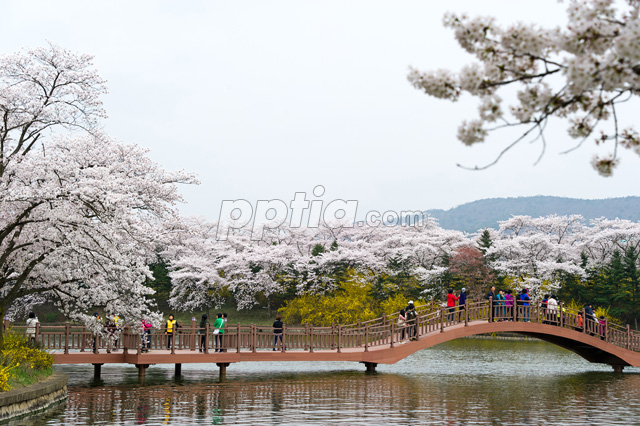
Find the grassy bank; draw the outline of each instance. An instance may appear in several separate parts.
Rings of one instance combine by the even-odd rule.
[[[14,389],[28,386],[41,381],[52,375],[54,371],[53,367],[50,368],[39,370],[31,368],[25,369],[21,368],[17,368],[12,370],[12,374],[8,382],[11,389]]]
[[[212,324],[216,317],[216,314],[226,312],[229,324],[252,324],[270,326],[273,322],[276,314],[274,311],[272,316],[269,316],[266,310],[258,308],[251,310],[237,310],[233,305],[225,305],[218,309],[210,309],[208,313],[205,311],[187,312],[183,312],[167,310],[162,311],[166,319],[169,314],[173,313],[175,317],[181,325],[188,326],[194,317],[198,324],[203,314],[208,314],[210,324]]]

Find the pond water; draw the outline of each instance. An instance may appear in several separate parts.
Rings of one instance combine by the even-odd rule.
[[[325,425],[330,424],[369,425],[373,424],[400,425],[416,424],[461,425],[617,424],[621,425],[640,424],[640,368],[626,368],[623,374],[613,373],[610,366],[589,363],[573,353],[546,343],[533,340],[460,339],[421,351],[393,365],[378,365],[377,373],[365,374],[363,365],[355,363],[265,363],[242,363],[229,365],[226,381],[220,383],[216,365],[182,365],[182,379],[173,378],[173,365],[150,366],[143,384],[139,383],[135,367],[120,365],[103,365],[101,381],[92,381],[93,369],[91,365],[56,367],[69,376],[69,399],[41,415],[10,423],[14,425],[209,425],[213,424],[264,425]]]

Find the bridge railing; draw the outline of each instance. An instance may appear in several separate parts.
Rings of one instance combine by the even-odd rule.
[[[96,335],[82,326],[68,323],[61,325],[36,325],[35,338],[45,348],[53,350],[78,351],[126,350],[140,353],[148,347],[152,350],[186,350],[208,352],[219,350],[231,351],[286,350],[308,351],[361,349],[366,351],[373,347],[392,346],[406,340],[476,321],[528,321],[568,328],[594,336],[620,347],[640,352],[640,332],[615,324],[587,318],[584,311],[571,310],[560,304],[555,309],[543,306],[538,301],[531,301],[528,306],[518,302],[514,307],[484,300],[466,303],[466,309],[441,307],[431,304],[416,307],[417,316],[414,321],[408,321],[403,325],[398,323],[398,312],[371,320],[345,325],[333,325],[328,327],[306,326],[285,326],[281,337],[277,340],[272,328],[268,326],[229,324],[223,336],[214,335],[212,327],[202,329],[194,325],[181,327],[171,337],[160,330],[144,336],[138,328],[126,328]],[[26,325],[13,325],[12,330],[17,333],[27,333]]]

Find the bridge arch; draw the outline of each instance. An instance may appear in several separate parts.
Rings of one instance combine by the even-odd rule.
[[[553,325],[529,322],[515,322],[509,321],[499,322],[475,321],[467,325],[459,324],[426,334],[416,341],[409,342],[409,344],[397,345],[384,355],[380,353],[375,362],[382,363],[394,363],[418,351],[449,341],[471,336],[504,332],[515,333],[539,339],[564,348],[573,352],[591,362],[610,364],[617,370],[627,366],[640,366],[640,353],[625,349],[610,343],[606,342],[597,336],[592,336],[583,332]]]

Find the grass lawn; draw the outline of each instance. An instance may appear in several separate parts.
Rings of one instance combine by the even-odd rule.
[[[43,380],[52,375],[54,371],[53,367],[47,369],[41,370],[30,368],[25,369],[18,367],[11,371],[12,375],[9,381],[12,390],[13,389],[25,387]]]
[[[218,309],[211,308],[208,313],[209,319],[209,323],[212,324],[216,317],[216,314],[226,312],[229,324],[235,324],[240,323],[244,325],[252,324],[266,326],[272,326],[276,314],[274,310],[272,317],[268,315],[266,310],[258,308],[251,310],[235,310],[237,309],[229,304]],[[165,320],[171,312],[182,326],[186,326],[190,325],[192,318],[196,318],[196,323],[200,322],[201,316],[207,311],[189,312],[184,312],[167,310],[162,310]]]

